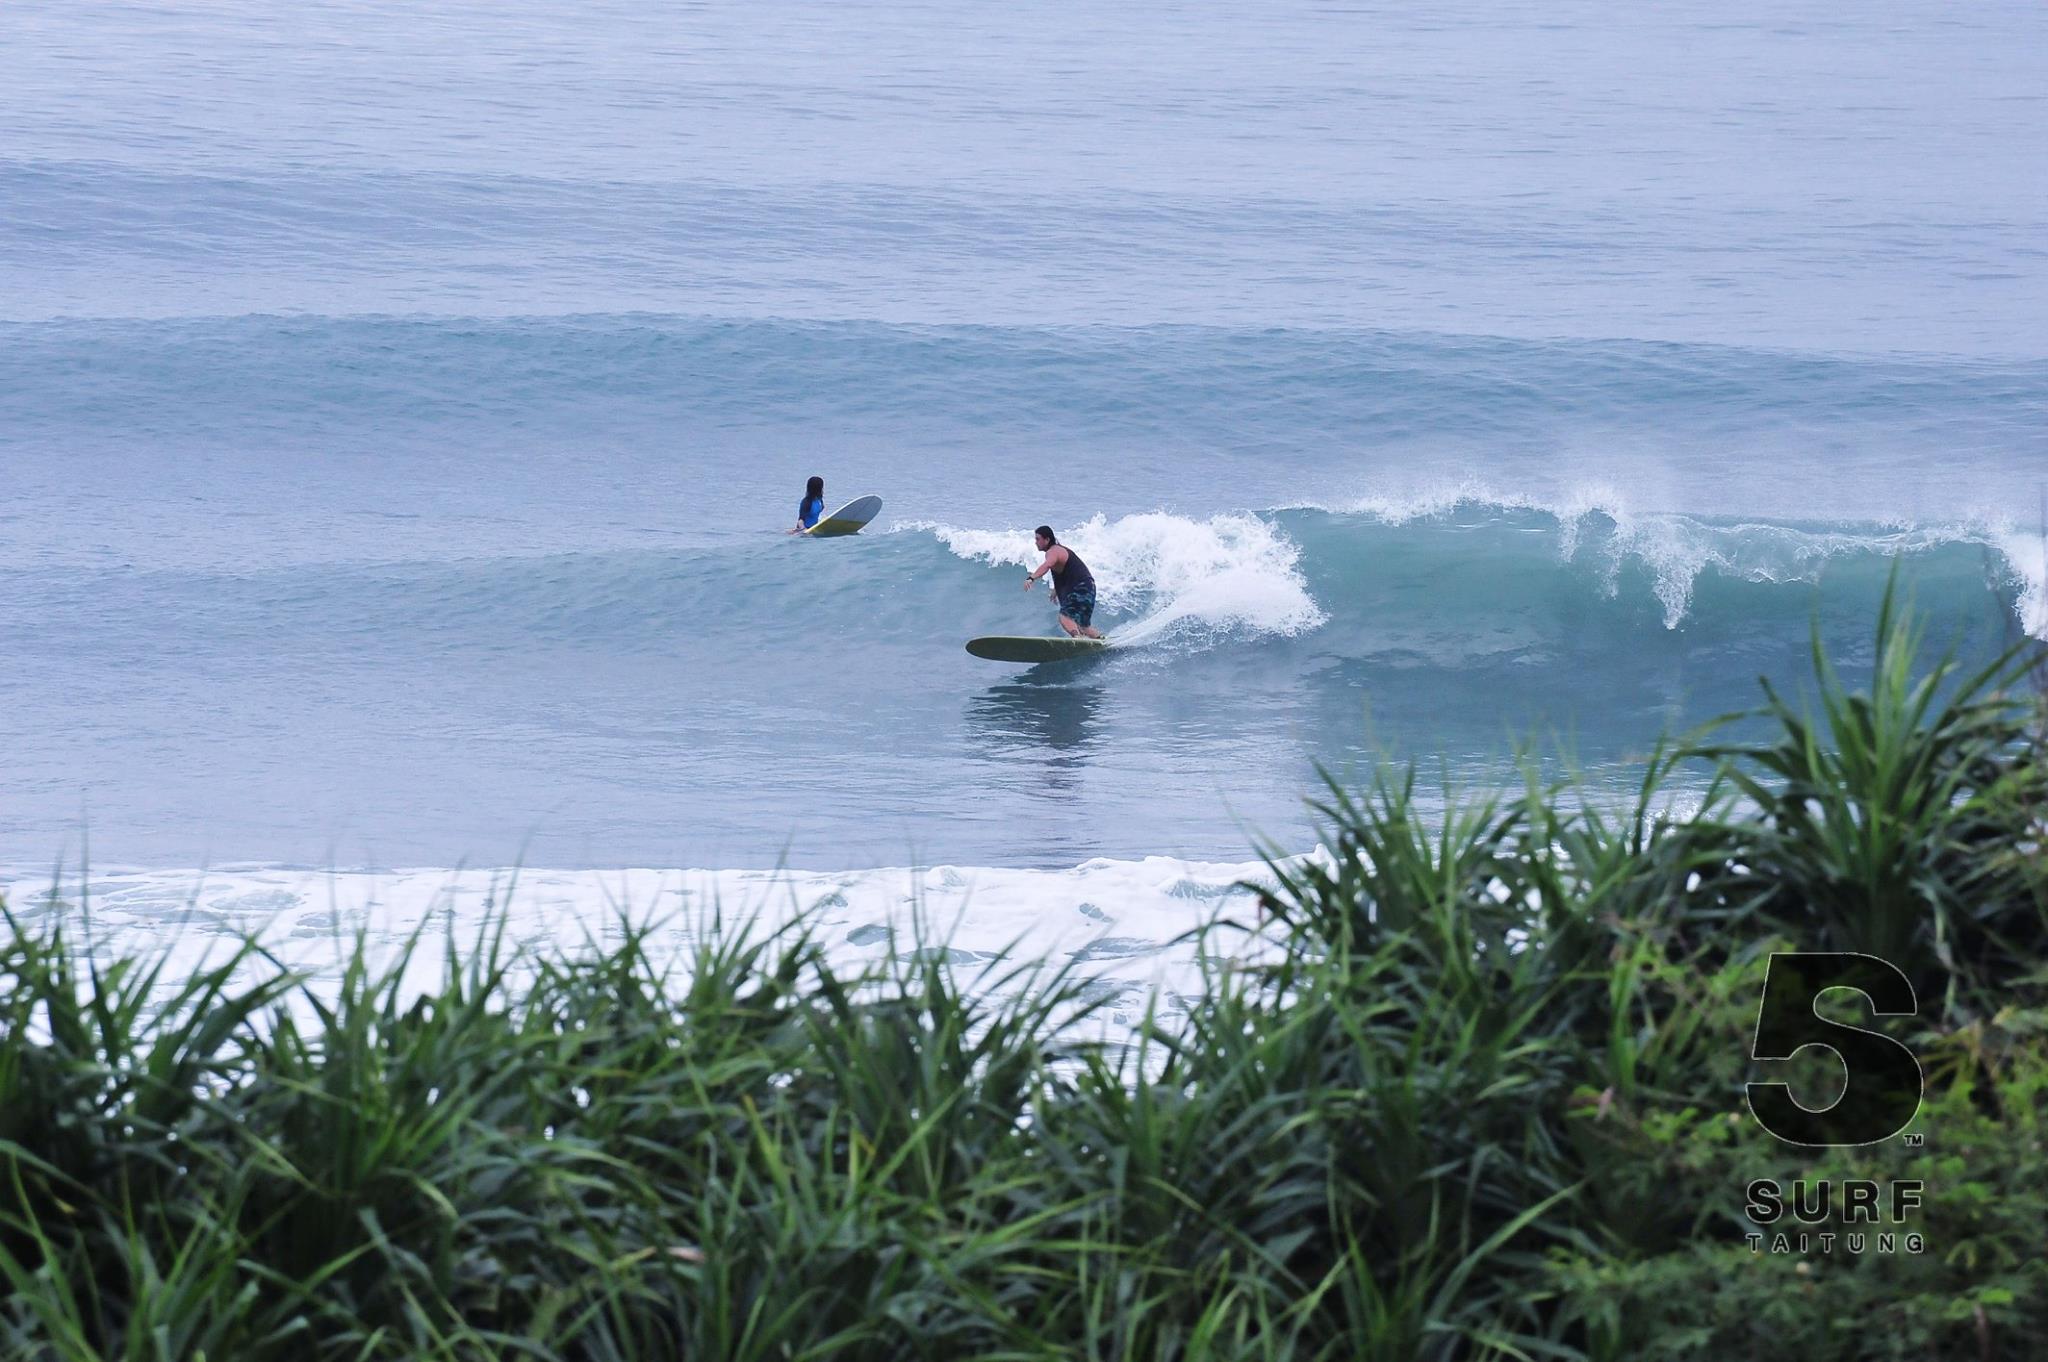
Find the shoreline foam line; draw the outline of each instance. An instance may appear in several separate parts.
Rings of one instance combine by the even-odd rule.
[[[487,923],[502,920],[508,945],[571,953],[584,943],[617,939],[622,922],[653,923],[656,950],[679,953],[721,927],[728,932],[751,920],[755,933],[777,930],[807,912],[833,962],[855,964],[918,948],[945,951],[949,963],[970,967],[987,960],[1071,962],[1136,1009],[1150,989],[1193,991],[1200,977],[1195,943],[1184,935],[1224,909],[1249,923],[1254,896],[1241,885],[1267,877],[1264,862],[1201,862],[1154,855],[1134,862],[1096,858],[1064,871],[940,865],[837,872],[734,869],[415,869],[339,871],[276,868],[107,870],[53,880],[49,871],[0,876],[9,910],[32,931],[59,925],[94,954],[164,955],[167,979],[188,978],[205,960],[224,958],[247,935],[256,937],[282,965],[307,975],[316,990],[335,979],[360,930],[374,960],[388,959],[416,932],[420,945],[407,969],[408,990],[422,989],[439,977],[451,939],[458,952],[473,944]]]

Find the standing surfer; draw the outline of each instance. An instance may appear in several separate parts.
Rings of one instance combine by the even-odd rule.
[[[811,476],[808,481],[805,493],[799,504],[797,525],[787,533],[794,534],[803,533],[816,525],[823,513],[824,506],[823,493],[823,480],[821,476]]]
[[[1095,581],[1085,563],[1067,547],[1060,545],[1050,527],[1042,524],[1035,531],[1036,548],[1045,555],[1044,561],[1026,577],[1025,589],[1030,591],[1041,575],[1050,572],[1059,609],[1059,624],[1070,637],[1103,638],[1102,633],[1091,625],[1096,599]]]

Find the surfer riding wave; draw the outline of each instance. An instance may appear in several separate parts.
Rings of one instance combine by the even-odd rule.
[[[1099,639],[1104,635],[1091,624],[1096,601],[1095,581],[1085,563],[1067,547],[1060,545],[1050,526],[1042,525],[1035,530],[1035,545],[1045,556],[1043,562],[1026,577],[1025,589],[1030,590],[1042,575],[1050,572],[1059,609],[1059,625],[1069,636]]]

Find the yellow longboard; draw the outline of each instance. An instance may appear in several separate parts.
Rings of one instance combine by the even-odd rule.
[[[1100,653],[1111,645],[1107,639],[1028,636],[984,636],[967,640],[966,650],[974,656],[990,660],[1023,663],[1041,663],[1072,659]]]

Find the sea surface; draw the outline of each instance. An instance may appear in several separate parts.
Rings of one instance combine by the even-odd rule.
[[[1163,941],[1259,857],[1316,845],[1303,794],[1389,754],[1463,789],[1513,782],[1518,743],[1618,794],[1656,738],[1757,702],[1759,674],[1798,683],[1815,629],[1854,674],[1893,572],[1941,645],[1976,660],[2048,626],[2048,10],[2033,0],[1944,3],[1396,4],[442,3],[14,0],[0,7],[0,864],[19,904],[61,872],[137,931],[196,907],[231,925],[430,901],[436,876],[474,902],[490,868],[535,867],[569,920],[598,918],[634,869],[653,898],[787,868],[783,889],[855,903],[848,939],[912,900],[983,905],[976,944],[1055,925],[1074,944]],[[1053,631],[1050,600],[1021,587],[1043,521],[1092,565],[1116,651],[1085,663],[1025,670],[971,659],[967,636]],[[784,536],[810,474],[833,503],[879,493],[883,516],[857,539]]]

